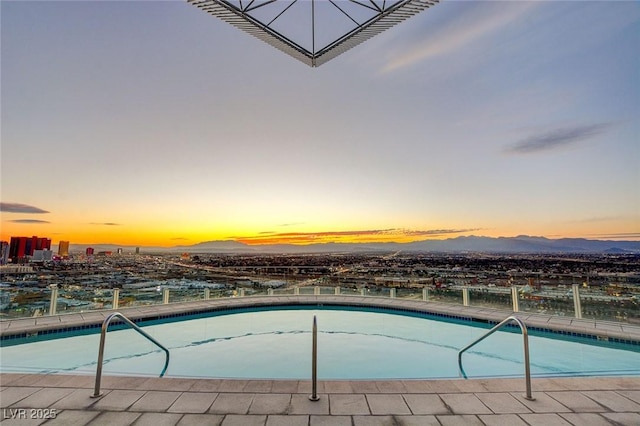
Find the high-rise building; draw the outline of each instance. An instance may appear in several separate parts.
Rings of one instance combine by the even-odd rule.
[[[40,238],[36,236],[32,236],[31,238],[27,237],[11,237],[9,249],[9,256],[12,260],[12,263],[24,262],[27,256],[33,256],[35,250],[45,250],[51,248],[51,239],[45,238]]]
[[[69,241],[61,241],[59,242],[58,251],[58,255],[64,257],[68,257],[69,255]]]
[[[94,253],[94,248],[90,247],[89,246],[86,250],[86,255],[88,256],[92,256]]]
[[[4,265],[7,264],[9,256],[9,243],[5,241],[0,241],[0,265]]]

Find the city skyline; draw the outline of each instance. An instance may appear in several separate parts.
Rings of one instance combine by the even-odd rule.
[[[369,40],[315,70],[184,2],[39,2],[5,1],[0,3],[2,46],[2,133],[0,237],[43,235],[75,244],[107,243],[165,247],[216,240],[234,240],[249,244],[394,241],[403,242],[471,235],[640,240],[640,143],[640,57],[640,4],[636,2],[496,2],[445,1]]]

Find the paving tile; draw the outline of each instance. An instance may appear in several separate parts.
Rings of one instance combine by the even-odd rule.
[[[299,382],[294,380],[288,381],[278,380],[272,382],[271,392],[276,393],[296,393],[298,389]]]
[[[247,414],[254,396],[253,394],[244,394],[220,393],[214,401],[208,413],[219,414]]]
[[[599,414],[593,413],[560,413],[559,415],[573,425],[580,426],[608,426],[612,423]]]
[[[315,415],[311,415],[309,422],[309,426],[352,426],[351,416],[333,416]]]
[[[405,394],[403,396],[412,413],[415,414],[452,414],[437,394]]]
[[[374,381],[380,393],[406,393],[407,391],[402,382],[398,381],[391,380],[389,381]]]
[[[309,422],[309,415],[268,415],[267,419],[266,426],[308,426]]]
[[[261,393],[271,392],[272,387],[274,382],[270,380],[249,380],[243,390],[244,392]]]
[[[396,422],[393,416],[353,416],[353,426],[395,426]]]
[[[69,409],[74,410],[80,410],[85,409],[93,405],[99,401],[99,399],[91,398],[93,391],[88,389],[76,389],[61,399],[52,404],[52,407],[61,410],[65,410]],[[103,397],[111,392],[108,390],[104,392]]]
[[[183,392],[169,408],[167,412],[184,413],[205,413],[210,408],[218,394],[214,393],[188,392]]]
[[[247,385],[249,381],[247,380],[223,380],[220,382],[219,391],[222,392],[242,392]]]
[[[395,421],[398,426],[440,426],[440,423],[434,415],[413,415],[411,416],[394,416]]]
[[[476,397],[494,413],[498,414],[517,413],[531,413],[529,409],[508,393],[477,393]]]
[[[162,412],[167,411],[170,406],[177,400],[181,393],[179,392],[153,391],[147,391],[144,395],[133,404],[129,409],[131,411],[135,411]]]
[[[146,412],[141,415],[135,422],[135,426],[175,426],[180,420],[183,414],[172,413],[168,413]]]
[[[441,394],[440,397],[447,406],[448,406],[452,413],[457,414],[490,414],[493,412],[487,407],[473,394],[466,394]]]
[[[6,408],[18,402],[35,393],[42,388],[30,387],[10,387],[0,392],[0,408]]]
[[[161,391],[159,390],[170,391],[188,391],[193,385],[194,380],[190,379],[170,378],[164,378],[152,377],[154,378],[149,378],[140,382],[136,389],[152,390]]]
[[[618,390],[617,393],[621,395],[634,401],[635,402],[640,404],[640,390]]]
[[[55,419],[52,419],[47,422],[47,425],[56,426],[83,426],[87,424],[100,413],[96,411],[76,410],[64,410],[57,413]]]
[[[520,417],[531,426],[570,426],[571,424],[559,415],[551,413],[543,414],[520,414]]]
[[[613,391],[585,391],[583,394],[613,411],[618,412],[640,412],[640,404],[637,403]]]
[[[325,394],[319,396],[319,401],[310,401],[307,394],[292,394],[289,412],[289,414],[298,414],[321,415],[329,415],[329,397]]]
[[[185,414],[178,423],[178,426],[220,426],[224,418],[224,415],[210,414]]]
[[[100,398],[92,407],[92,409],[115,411],[123,411],[135,403],[140,398],[144,395],[145,391],[125,390],[113,390]]]
[[[353,393],[353,390],[349,381],[324,381],[324,392],[332,394],[341,393]]]
[[[570,412],[571,410],[546,394],[539,392],[533,392],[532,396],[536,399],[532,401],[525,399],[524,394],[516,393],[511,393],[511,395],[532,411],[535,413],[551,413]]]
[[[622,413],[615,412],[617,413],[602,413],[601,415],[606,418],[612,421],[615,425],[635,426],[640,425],[640,413],[636,412]]]
[[[466,415],[440,415],[436,416],[438,420],[442,426],[484,426],[483,424],[477,416],[468,414]]]
[[[205,392],[216,392],[220,390],[221,380],[215,379],[200,379],[195,381],[189,389],[189,391],[196,392],[194,391]]]
[[[238,415],[230,414],[225,417],[221,425],[222,426],[264,426],[266,423],[266,415]]]
[[[604,411],[603,406],[579,392],[567,391],[562,392],[546,392],[546,394],[574,412],[600,412]]]
[[[363,394],[336,394],[332,395],[328,395],[329,401],[330,411],[332,415],[366,415],[370,414],[369,408],[367,400]]]
[[[288,411],[291,399],[291,394],[256,394],[254,397],[249,410],[249,414],[286,414]]]
[[[402,397],[402,395],[396,394],[367,394],[366,396],[370,410],[373,415],[402,415],[411,414],[411,411]]]
[[[12,405],[16,407],[41,408],[46,408],[73,392],[73,389],[67,388],[43,388]]]
[[[350,381],[350,385],[354,393],[378,393],[380,392],[375,382],[369,381]]]
[[[528,426],[518,415],[514,414],[494,414],[492,415],[478,415],[478,418],[487,426]]]
[[[123,412],[105,411],[93,419],[90,424],[92,426],[128,426],[132,424],[139,416],[140,418],[141,413],[129,412]]]

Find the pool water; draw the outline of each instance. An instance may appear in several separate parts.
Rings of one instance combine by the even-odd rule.
[[[184,377],[278,379],[309,379],[311,372],[312,320],[316,315],[318,324],[318,379],[381,379],[458,378],[457,351],[486,332],[489,326],[474,326],[458,321],[449,321],[385,312],[315,308],[302,309],[235,311],[221,315],[145,326],[144,330],[168,348],[172,356],[165,376]],[[629,345],[604,346],[529,334],[531,372],[533,376],[622,375],[640,375],[640,348]],[[90,334],[1,347],[0,352],[0,372],[64,373],[95,374],[100,334]],[[523,377],[523,336],[516,330],[497,332],[465,353],[463,363],[467,377]],[[164,353],[132,329],[110,330],[107,335],[103,373],[114,375],[158,375],[164,364]]]

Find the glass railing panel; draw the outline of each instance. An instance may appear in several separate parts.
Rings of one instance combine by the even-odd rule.
[[[502,287],[469,287],[469,305],[476,307],[486,307],[496,309],[512,310],[511,289]]]
[[[440,288],[437,287],[429,289],[429,301],[433,301],[452,304],[460,305],[463,303],[462,288],[440,287]]]
[[[314,293],[314,287],[312,286],[301,286],[298,291],[300,295],[313,295]]]
[[[2,319],[18,318],[25,317],[49,315],[49,310],[51,295],[51,289],[48,287],[43,288],[35,287],[8,287],[2,289],[2,309],[0,313]]]
[[[145,306],[163,304],[163,293],[161,288],[144,288],[142,289],[120,289],[119,307]]]
[[[422,288],[396,288],[396,298],[408,299],[417,300],[422,300],[423,296]]]
[[[341,286],[340,289],[340,293],[341,295],[350,296],[360,296],[361,294],[361,289],[356,286]]]
[[[574,307],[572,290],[562,286],[543,286],[538,289],[519,288],[519,311],[524,312],[530,312],[561,316],[574,316],[575,312]]]
[[[636,325],[640,325],[640,306],[639,299],[634,296],[622,295],[593,294],[580,289],[580,298],[582,310],[582,317],[597,320],[623,322]]]

